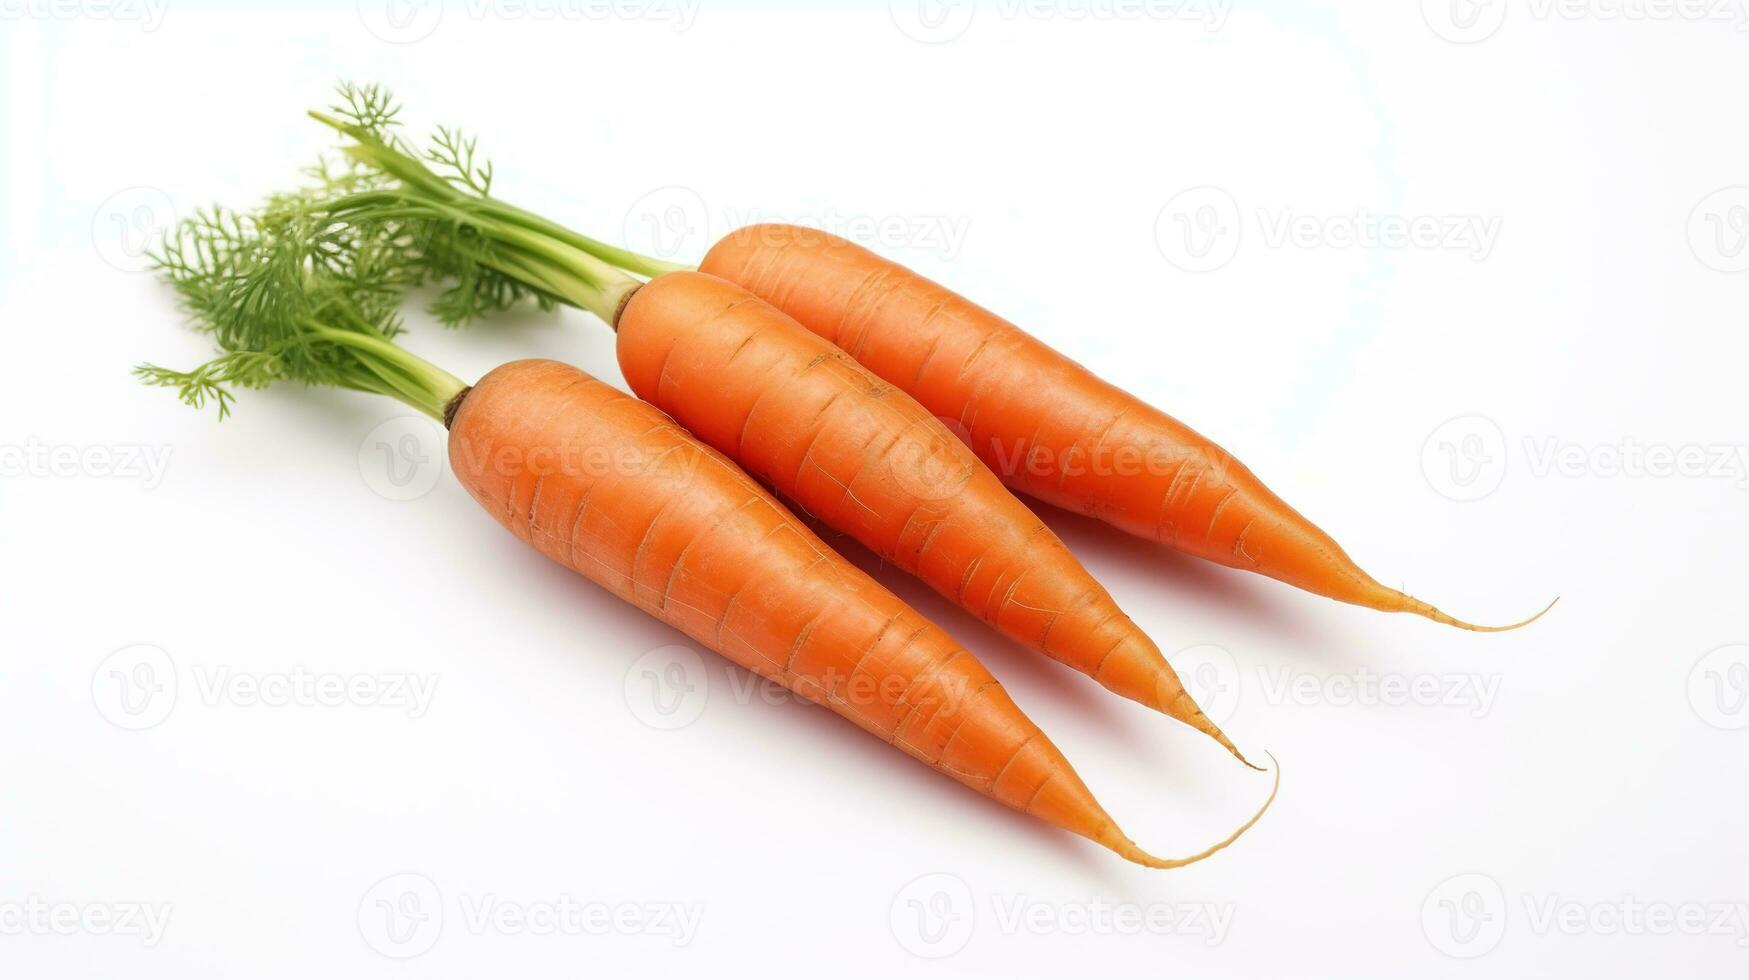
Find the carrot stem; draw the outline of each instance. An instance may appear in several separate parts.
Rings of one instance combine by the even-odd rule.
[[[311,336],[350,349],[370,376],[361,386],[374,384],[374,390],[397,399],[411,407],[441,421],[447,404],[467,386],[460,379],[391,342],[371,335],[334,328],[313,320],[306,324]]]
[[[486,202],[487,206],[507,220],[527,227],[559,240],[605,263],[630,273],[648,278],[679,271],[695,271],[697,266],[665,261],[603,242],[582,234],[508,203],[493,200]]]

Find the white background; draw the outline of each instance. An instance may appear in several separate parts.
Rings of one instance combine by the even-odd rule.
[[[0,974],[9,977],[872,976],[923,968],[969,976],[1733,976],[1749,969],[1747,584],[1749,307],[1749,43],[1739,6],[1525,3],[1149,5],[1077,0],[803,10],[628,0],[615,9],[468,0],[229,15],[204,2],[4,0],[0,384]],[[1513,635],[1481,636],[1326,602],[1268,581],[1196,563],[1053,511],[1050,521],[1177,662],[1243,747],[1276,751],[1286,773],[1276,808],[1233,849],[1184,871],[1150,872],[986,802],[817,709],[764,698],[746,677],[512,540],[440,470],[437,436],[384,399],[293,388],[246,394],[223,425],[129,379],[136,361],[192,365],[204,352],[138,258],[141,244],[201,203],[244,205],[286,182],[327,140],[303,115],[342,77],[391,84],[416,124],[463,123],[498,162],[500,194],[601,235],[691,259],[734,224],[780,216],[842,230],[976,298],[1227,445],[1385,580],[1482,622],[1517,618],[1563,595],[1547,619]],[[984,657],[1134,837],[1164,854],[1196,850],[1251,812],[1269,787],[1202,738],[1008,644],[888,569],[878,575]],[[409,346],[468,379],[519,355],[565,358],[618,383],[610,334],[569,311],[446,333],[415,314]],[[436,685],[418,705],[358,688],[338,703],[260,703],[249,688],[301,677]],[[548,909],[565,897],[618,913],[620,925],[533,936],[478,913]],[[169,917],[155,933],[103,924],[139,905]],[[1438,233],[1407,245],[1350,235],[1399,225]],[[684,936],[658,907],[700,916]]]

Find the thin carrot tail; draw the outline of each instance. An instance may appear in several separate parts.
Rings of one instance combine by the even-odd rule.
[[[1130,861],[1150,868],[1167,869],[1182,867],[1205,859],[1229,846],[1259,821],[1274,801],[1279,790],[1280,778],[1280,766],[1273,754],[1266,752],[1273,766],[1274,780],[1269,796],[1252,816],[1225,838],[1192,855],[1179,858],[1161,858],[1142,849],[1113,824],[1108,832],[1099,842]]]
[[[1153,644],[1126,643],[1107,656],[1094,675],[1095,679],[1109,690],[1165,714],[1209,736],[1245,765],[1258,771],[1266,771],[1248,760],[1236,746],[1196,703],[1168,662]]]
[[[1338,585],[1318,591],[1332,598],[1384,612],[1406,612],[1421,616],[1435,622],[1472,632],[1493,633],[1515,630],[1535,622],[1548,613],[1559,601],[1559,595],[1535,614],[1520,621],[1504,625],[1480,625],[1456,618],[1428,603],[1404,592],[1384,585],[1371,577],[1338,550],[1335,555],[1340,562],[1338,568],[1343,577]]]
[[[1416,614],[1436,622],[1456,627],[1464,630],[1489,633],[1511,631],[1528,625],[1540,619],[1554,607],[1559,600],[1558,596],[1537,613],[1521,621],[1507,625],[1491,626],[1479,625],[1454,618],[1428,603],[1403,593],[1399,593],[1401,604],[1398,610]]]

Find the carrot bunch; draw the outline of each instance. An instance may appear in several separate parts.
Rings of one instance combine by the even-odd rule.
[[[381,89],[343,87],[344,106],[311,115],[351,137],[348,157],[389,183],[371,194],[337,196],[329,214],[354,221],[390,216],[424,223],[433,267],[454,273],[455,283],[434,310],[449,323],[466,322],[525,295],[588,309],[615,325],[628,295],[664,283],[662,294],[715,293],[697,304],[702,315],[723,304],[746,316],[743,294],[682,275],[693,271],[736,285],[839,350],[938,420],[949,419],[989,474],[1012,489],[1195,556],[1270,577],[1323,596],[1383,611],[1407,612],[1470,631],[1493,632],[1523,627],[1549,610],[1506,626],[1481,626],[1460,619],[1371,577],[1324,531],[1291,507],[1231,454],[1184,424],[1112,385],[1006,320],[908,269],[824,231],[788,225],[753,225],[718,240],[696,268],[658,260],[604,243],[491,197],[471,142],[440,128],[424,158],[450,170],[448,179],[432,173],[394,134],[394,107]],[[1182,689],[1160,672],[1151,655],[1126,656],[1128,680],[1106,681],[1108,687],[1173,714],[1233,746],[1204,719],[1173,707]],[[621,362],[634,389],[695,429],[721,427],[740,413],[715,406],[695,417],[662,400],[663,391],[621,344]],[[925,575],[933,586],[965,605],[963,590]],[[1059,658],[1099,678],[1102,667],[1072,656]],[[877,543],[823,514],[828,522],[881,551]],[[1138,467],[1100,465],[1100,460],[1146,460]],[[955,431],[939,425],[928,431],[932,440]],[[1093,614],[1104,618],[1115,608],[1101,603]],[[650,278],[648,288],[626,274]]]
[[[752,478],[652,406],[562,363],[528,359],[499,366],[471,386],[400,346],[399,294],[422,274],[404,250],[400,230],[383,225],[337,226],[298,219],[281,198],[263,214],[205,211],[177,229],[154,257],[191,318],[220,351],[216,359],[187,372],[146,365],[136,371],[148,383],[175,389],[190,406],[216,404],[222,417],[230,412],[236,388],[258,388],[285,381],[353,389],[389,396],[446,424],[452,470],[492,518],[532,547],[735,663],[833,711],[930,767],[1014,809],[1095,841],[1132,861],[1155,868],[1177,867],[1221,850],[1256,821],[1268,804],[1226,839],[1186,858],[1159,858],[1141,849],[1117,827],[1060,752],[980,663],[951,637],[832,550]]]
[[[421,148],[401,136],[395,103],[380,88],[343,86],[339,105],[310,115],[344,136],[342,164],[314,168],[314,186],[272,198],[254,213],[202,212],[169,237],[156,258],[197,327],[212,337],[220,356],[189,372],[142,366],[141,377],[228,415],[235,390],[289,380],[386,394],[446,425],[453,472],[485,510],[525,543],[734,662],[821,705],[975,790],[1151,867],[1177,867],[1223,849],[1260,818],[1270,800],[1229,837],[1188,858],[1160,859],[1140,849],[1103,810],[1061,754],[971,653],[823,542],[781,502],[786,500],[922,581],[1005,636],[1203,733],[1250,766],[1238,747],[1195,703],[1154,642],[1016,493],[1096,517],[1133,535],[1343,601],[1480,631],[1516,628],[1475,626],[1377,581],[1221,447],[944,287],[828,233],[777,224],[748,227],[719,240],[695,269],[608,245],[497,198],[472,140],[443,127]],[[464,325],[527,302],[586,310],[615,332],[619,364],[634,397],[557,361],[513,361],[469,385],[400,347],[399,306],[415,285],[440,286],[432,311],[446,325]],[[1139,468],[1098,465],[1125,457],[1150,463]]]
[[[586,309],[615,330],[619,363],[631,389],[805,511],[853,538],[1009,637],[1096,680],[1109,689],[1197,728],[1244,761],[1238,749],[1194,702],[1160,650],[1062,543],[929,409],[772,305],[724,279],[692,271],[673,271],[642,281],[615,267],[635,260],[624,251],[584,246],[586,239],[490,196],[490,167],[475,161],[473,142],[442,128],[422,156],[399,136],[393,103],[378,89],[345,88],[334,112],[311,114],[348,137],[344,152],[359,169],[332,180],[332,194],[313,204],[300,198],[286,217],[330,228],[385,228],[413,266],[448,285],[433,309],[446,322],[465,323],[529,296]]]

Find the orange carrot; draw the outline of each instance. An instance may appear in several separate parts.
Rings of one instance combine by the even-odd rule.
[[[1166,869],[1201,859],[1229,844],[1264,811],[1221,842],[1189,858],[1161,859],[1140,850],[1101,808],[1060,752],[976,659],[942,631],[829,548],[730,461],[697,441],[654,408],[563,364],[539,360],[512,362],[489,373],[463,397],[453,415],[449,455],[456,475],[483,507],[523,541],[740,665],[823,705],[930,766],[1012,808],[1088,838],[1139,864]],[[566,462],[608,457],[611,468]]]
[[[1098,377],[1009,322],[928,279],[841,238],[814,229],[759,224],[732,233],[712,246],[699,269],[740,284],[850,354],[880,377],[910,393],[936,416],[958,420],[977,455],[1007,484],[1021,492],[1205,559],[1269,576],[1320,595],[1379,610],[1414,613],[1465,630],[1491,631],[1517,628],[1543,615],[1510,626],[1484,627],[1464,622],[1370,577],[1324,532],[1276,496],[1254,474],[1212,441]]]
[[[617,329],[619,362],[633,390],[786,497],[1017,641],[1092,677],[1108,688],[1197,728],[1244,761],[1243,755],[1195,703],[1160,651],[1047,527],[930,411],[773,307],[737,286],[696,272],[672,272],[643,283],[612,265],[630,254],[610,249],[597,258],[574,233],[486,194],[485,168],[451,161],[449,177],[437,176],[426,163],[444,160],[457,139],[446,131],[424,161],[411,155],[394,131],[386,97],[375,90],[352,90],[340,116],[312,114],[352,138],[346,153],[384,178],[361,188],[350,175],[344,193],[318,207],[334,228],[387,227],[426,271],[454,283],[437,305],[443,317],[459,323],[530,294],[587,309]]]
[[[629,298],[617,321],[619,365],[633,390],[808,512],[865,545],[1012,638],[1079,670],[1112,690],[1196,727],[1243,760],[1237,748],[1195,704],[1157,647],[1078,562],[1055,534],[1020,502],[927,410],[770,305],[731,283],[699,273],[675,272],[652,279]]]
[[[414,274],[396,248],[399,229],[354,228],[341,235],[318,224],[203,212],[178,228],[155,258],[196,323],[219,347],[221,356],[189,372],[144,365],[137,371],[148,383],[174,388],[192,405],[216,401],[223,416],[235,390],[291,381],[387,394],[449,426],[449,459],[460,482],[498,522],[545,554],[724,656],[841,715],[928,765],[1001,803],[1097,842],[1130,860],[1153,867],[1174,867],[1206,856],[1232,842],[1257,816],[1215,846],[1185,859],[1160,859],[1141,850],[1109,817],[1050,740],[1026,717],[979,662],[942,631],[824,544],[750,477],[651,407],[567,365],[525,360],[501,366],[472,386],[398,346],[397,292]]]

